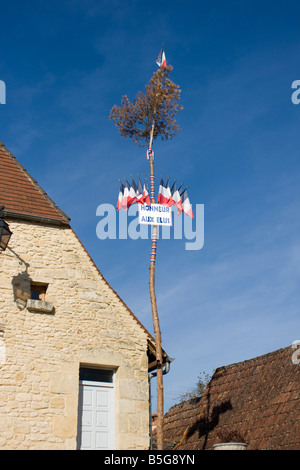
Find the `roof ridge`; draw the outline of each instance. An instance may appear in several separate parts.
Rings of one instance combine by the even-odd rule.
[[[290,345],[285,347],[284,347],[277,350],[254,357],[241,361],[227,365],[219,367],[216,369],[214,375],[218,373],[219,375],[222,370],[225,370],[230,369],[239,365],[242,365],[247,363],[256,362],[259,360],[275,355],[279,354],[279,353],[287,350],[292,346]]]
[[[55,211],[59,213],[60,217],[64,220],[65,223],[69,224],[71,218],[65,214],[55,203],[50,197],[37,182],[24,167],[16,158],[7,148],[0,140],[0,148],[18,168],[22,172],[24,176],[28,178],[28,179],[37,191],[41,194],[44,199]],[[14,211],[6,210],[6,212],[12,212]]]
[[[173,412],[176,408],[180,408],[186,406],[192,405],[198,403],[204,396],[209,386],[213,379],[215,379],[226,370],[226,371],[232,369],[237,366],[246,364],[247,363],[254,363],[262,359],[276,355],[284,351],[288,350],[292,345],[258,356],[238,362],[216,368],[216,369],[211,378],[202,395],[198,397],[193,397],[175,404],[168,409],[167,413],[172,410]]]

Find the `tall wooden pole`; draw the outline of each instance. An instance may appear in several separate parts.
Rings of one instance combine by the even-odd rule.
[[[159,136],[166,139],[176,134],[179,128],[175,123],[175,114],[182,108],[178,104],[180,93],[180,88],[167,78],[172,68],[171,66],[160,65],[164,67],[155,73],[146,88],[146,94],[140,92],[131,104],[127,96],[123,96],[121,106],[114,105],[111,111],[110,116],[119,129],[119,133],[124,137],[130,137],[136,143],[140,142],[144,143],[144,139],[148,140],[149,134],[149,141],[150,181],[151,187],[150,196],[151,204],[155,204],[154,169],[154,161],[152,149],[153,139]],[[149,285],[155,341],[156,345],[157,379],[157,449],[162,450],[164,446],[163,425],[164,402],[163,398],[163,359],[160,328],[157,307],[155,291],[155,268],[158,232],[158,226],[152,226],[152,242],[149,273]]]
[[[164,418],[164,406],[163,383],[163,365],[162,350],[161,333],[157,308],[155,289],[155,264],[156,260],[157,238],[158,228],[156,225],[152,227],[152,242],[149,272],[149,286],[154,332],[155,336],[157,369],[157,450],[163,450],[164,446],[163,424]],[[155,189],[154,182],[155,178],[154,173],[154,161],[153,152],[149,152],[150,172],[150,197],[151,203],[155,203]],[[152,150],[152,146],[154,129],[154,120],[152,126],[150,136],[149,149]]]

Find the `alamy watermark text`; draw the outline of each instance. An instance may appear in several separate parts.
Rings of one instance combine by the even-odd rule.
[[[6,104],[6,86],[4,81],[0,80],[0,104]]]
[[[97,207],[96,216],[100,218],[96,228],[97,237],[101,240],[110,239],[125,239],[129,238],[133,240],[144,239],[151,239],[152,231],[152,226],[140,224],[139,217],[139,211],[137,203],[131,206],[128,211],[121,210],[117,211],[115,207],[111,204],[102,204]],[[177,217],[176,208],[172,208],[172,226],[165,226],[159,227],[159,238],[166,239],[186,240],[185,247],[186,250],[200,250],[204,244],[204,204],[196,204],[194,214],[194,218],[182,214]]]

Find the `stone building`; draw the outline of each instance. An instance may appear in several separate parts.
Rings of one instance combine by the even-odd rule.
[[[6,251],[0,252],[0,449],[148,449],[149,445],[149,393],[148,372],[155,370],[155,340],[107,282],[70,226],[70,220],[54,203],[9,151],[0,142],[0,206],[5,206],[4,217],[13,233]]]

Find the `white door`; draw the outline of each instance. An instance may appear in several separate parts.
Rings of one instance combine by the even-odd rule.
[[[114,422],[115,418],[114,413],[114,387],[113,382],[105,382],[89,380],[80,380],[79,387],[79,415],[78,419],[79,423],[78,432],[78,448],[84,450],[114,450],[114,441],[115,429]]]

